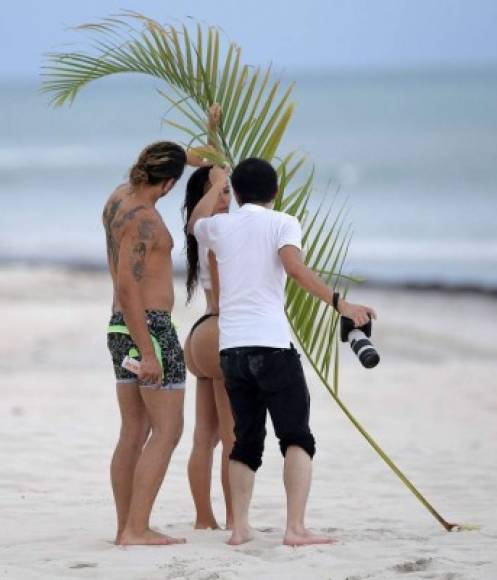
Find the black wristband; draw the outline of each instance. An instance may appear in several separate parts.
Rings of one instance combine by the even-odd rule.
[[[338,312],[338,302],[340,298],[340,294],[338,292],[334,292],[333,294],[332,301],[332,305],[334,309]]]

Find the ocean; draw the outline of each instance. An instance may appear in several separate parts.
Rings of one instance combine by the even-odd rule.
[[[281,151],[302,149],[316,165],[316,204],[323,195],[337,196],[337,207],[345,203],[353,234],[346,271],[376,284],[464,287],[495,291],[497,287],[497,70],[410,71],[303,74],[285,75],[297,83],[294,96],[297,107]],[[155,89],[162,86],[154,79],[130,77],[100,81],[85,89],[70,108],[53,109],[39,90],[39,79],[0,80],[0,262],[51,262],[99,268],[105,265],[104,238],[100,221],[102,206],[116,185],[126,180],[128,169],[144,145],[159,139],[184,139],[161,121],[169,106]],[[175,239],[174,261],[178,271],[184,268],[183,240],[180,210],[186,175],[169,196],[159,202],[160,210]]]

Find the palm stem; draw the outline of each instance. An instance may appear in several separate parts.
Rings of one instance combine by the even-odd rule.
[[[306,345],[301,342],[289,316],[290,324],[298,341],[313,369],[316,374],[329,393],[338,405],[355,427],[383,460],[404,484],[426,508],[441,524],[448,532],[459,526],[456,524],[452,524],[446,521],[427,499],[421,493],[373,438],[365,429],[352,413],[341,399],[336,392],[323,375],[307,352]]]

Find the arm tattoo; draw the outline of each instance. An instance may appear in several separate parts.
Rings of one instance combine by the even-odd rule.
[[[103,220],[106,237],[107,252],[109,260],[114,266],[116,269],[118,264],[118,246],[112,232],[112,225],[121,204],[121,200],[115,200],[108,204],[104,210],[103,216]]]
[[[128,211],[121,216],[120,219],[115,221],[115,224],[113,224],[116,229],[121,227],[127,223],[128,221],[132,221],[136,216],[136,214],[140,211],[147,208],[143,205],[140,205]]]
[[[145,241],[149,242],[153,239],[155,227],[155,224],[153,220],[145,218],[141,220],[138,226],[138,239],[141,240],[133,246],[133,262],[132,267],[133,275],[136,281],[140,281],[142,279],[145,266],[145,260],[147,251],[147,247]]]
[[[117,269],[119,262],[119,245],[116,238],[117,231],[127,223],[135,219],[138,213],[147,207],[143,205],[137,206],[118,216],[119,209],[122,203],[122,199],[116,199],[106,205],[103,214],[103,219],[106,236],[107,248],[107,252],[110,263]],[[152,220],[144,219],[139,226],[139,238],[142,240],[147,240],[152,238],[154,224]]]
[[[139,239],[142,240],[150,240],[153,238],[155,227],[155,222],[150,219],[142,219],[138,227]]]
[[[145,242],[138,242],[133,246],[131,263],[134,279],[138,282],[142,279],[144,271],[145,265],[145,259],[147,250]]]

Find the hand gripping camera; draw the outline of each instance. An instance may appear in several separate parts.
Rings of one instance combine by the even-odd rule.
[[[370,318],[368,323],[358,328],[355,327],[353,320],[342,316],[341,319],[341,342],[349,342],[352,349],[361,363],[366,368],[373,368],[379,363],[380,359],[379,355],[369,339],[372,331],[372,323]]]

